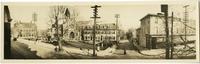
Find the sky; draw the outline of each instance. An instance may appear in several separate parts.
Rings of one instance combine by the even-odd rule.
[[[110,5],[106,4],[101,4],[101,8],[98,9],[98,16],[102,18],[98,19],[98,21],[101,21],[107,23],[111,23],[116,21],[115,14],[120,14],[119,22],[121,29],[126,30],[130,29],[128,28],[133,28],[135,29],[139,27],[140,27],[140,19],[142,18],[149,13],[154,14],[160,13],[160,4],[123,4],[114,4]],[[13,5],[9,5],[11,16],[14,22],[11,23],[14,24],[16,20],[17,21],[26,22],[31,22],[32,20],[32,15],[34,12],[38,14],[37,20],[39,20],[35,23],[37,23],[38,29],[47,29],[48,26],[47,23],[49,20],[50,8],[51,5],[48,4],[48,5],[26,4],[11,4]],[[93,9],[90,7],[93,5],[89,5],[85,4],[83,5],[76,4],[72,5],[68,5],[78,11],[79,15],[78,20],[83,21],[93,20],[94,19],[89,18],[93,16]],[[182,4],[170,4],[169,7],[169,15],[170,17],[170,12],[173,11],[175,16],[183,18],[181,17],[185,16],[183,15],[184,9]],[[195,18],[195,9],[194,5],[190,5],[189,10],[189,11],[190,18]],[[66,6],[68,6],[67,4]]]

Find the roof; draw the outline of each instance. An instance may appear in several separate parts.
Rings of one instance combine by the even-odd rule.
[[[139,20],[141,21],[146,18],[150,16],[155,16],[164,17],[164,15],[160,13],[156,14],[148,14],[146,15],[142,18]]]
[[[160,13],[156,13],[158,14],[148,14],[139,20],[141,21],[146,18],[152,16],[160,17],[164,17],[164,14]],[[175,19],[179,19],[181,18],[175,17],[173,18]],[[172,18],[172,16],[168,16],[168,18]]]
[[[9,22],[12,20],[11,15],[10,17],[10,12],[8,6],[6,6],[8,5],[4,6],[4,17],[5,15],[4,19]]]
[[[18,22],[14,24],[16,26],[14,27],[22,26],[20,27],[31,28],[36,28],[37,27],[36,24],[32,23],[24,22]]]
[[[114,23],[110,23],[106,24],[96,24],[96,29],[101,30],[114,29],[116,29],[116,24]],[[86,29],[90,30],[93,29],[93,25],[85,25],[87,26],[84,26],[84,29],[88,30]]]

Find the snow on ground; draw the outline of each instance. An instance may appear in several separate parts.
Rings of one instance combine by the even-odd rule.
[[[36,51],[38,56],[42,57],[43,58],[48,58],[52,56],[53,54],[50,53],[56,53],[54,49],[55,49],[55,46],[47,43],[39,42],[41,41],[35,42],[37,41],[31,41],[23,39],[18,38],[20,39],[17,40],[21,43],[27,44],[28,46],[31,50],[32,51]],[[77,54],[88,55],[92,55],[93,51],[92,49],[88,49],[90,50],[86,49],[80,50],[79,48],[69,47],[67,47],[63,46],[63,48],[62,46],[63,50],[68,52],[69,53],[63,52],[61,52],[61,54],[76,53]],[[114,46],[112,47],[102,51],[96,51],[98,56],[112,55],[112,52],[114,52],[116,48],[116,46]]]
[[[127,40],[120,40],[119,43],[126,43],[130,41]]]
[[[189,49],[187,46],[186,49],[184,45],[178,45],[174,47],[175,51],[174,49],[174,54],[180,56],[191,56],[195,55],[195,49],[196,48]],[[147,55],[161,55],[165,54],[165,49],[152,49],[150,50],[144,50],[140,52],[144,54]],[[190,47],[195,47],[195,44],[193,43],[191,44],[186,44]],[[190,51],[193,50],[194,50],[194,51]]]
[[[178,45],[173,48],[177,49],[182,49],[186,46],[182,45]],[[194,42],[193,44],[186,44],[190,47],[195,47],[195,46]]]
[[[153,49],[149,50],[144,50],[140,52],[147,55],[159,55],[165,53],[165,49]]]
[[[25,43],[24,44],[28,45],[28,46],[31,50],[32,51],[36,51],[38,56],[39,56],[43,58],[47,58],[51,55],[48,53],[54,52],[54,50],[55,46],[48,44],[39,42],[26,40],[24,39],[19,39],[17,40],[21,43]]]
[[[97,52],[97,55],[100,56],[105,56],[112,55],[116,50],[117,46],[116,45],[112,45],[114,46],[108,48],[105,50]]]
[[[20,39],[19,37],[18,41],[22,43],[27,44],[28,46],[31,50],[32,51],[36,51],[38,56],[42,57],[43,58],[47,58],[52,57],[53,54],[51,53],[53,53],[57,54],[58,53],[54,50],[55,48],[55,46],[47,43],[39,42],[41,41],[35,42],[37,41],[31,41],[23,39]],[[152,49],[150,50],[142,50],[141,52],[142,54],[140,54],[134,50],[126,50],[128,55],[131,56],[137,56],[141,57],[145,55],[154,55],[160,56],[162,53],[162,56],[164,52],[165,54],[165,49]],[[70,47],[66,47],[64,46],[61,48],[65,49],[63,50],[68,52],[63,52],[59,53],[58,54],[62,54],[66,55],[70,53],[72,53],[73,55],[73,53],[85,55],[91,56],[93,52],[93,50],[91,49],[83,49],[81,50],[80,48]],[[106,50],[96,51],[98,57],[99,56],[103,56],[101,57],[110,56],[116,56],[123,55],[123,52],[125,51],[121,50],[117,50],[116,47],[118,47],[114,45],[114,46],[107,48]],[[179,45],[174,47],[176,49],[183,49],[184,46],[183,45]],[[188,46],[194,47],[196,45],[192,44],[188,44]],[[143,53],[144,55],[142,55]]]
[[[190,44],[186,44],[189,45],[185,47],[184,45],[179,45],[174,47],[175,51],[174,49],[174,54],[176,54],[178,56],[195,56],[196,54],[196,48],[194,47],[196,47],[194,43]]]

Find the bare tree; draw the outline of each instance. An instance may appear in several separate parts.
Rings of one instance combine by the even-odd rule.
[[[55,38],[53,39],[57,39],[56,40],[54,44],[57,46],[58,45],[58,50],[61,50],[62,48],[61,42],[59,34],[59,29],[62,28],[63,28],[63,24],[61,25],[57,24],[60,22],[60,19],[63,19],[64,14],[67,7],[66,6],[62,6],[58,5],[60,6],[54,6],[50,7],[50,17],[49,15],[50,19],[50,24],[53,23],[51,26],[51,31],[53,27],[54,28],[56,29],[55,35],[54,33]],[[62,34],[63,30],[64,29],[61,29],[61,33],[63,36],[63,32]],[[57,48],[55,49],[56,51],[57,49]],[[56,22],[51,22],[54,21]],[[63,22],[64,24],[64,21]],[[62,27],[59,27],[60,26]]]

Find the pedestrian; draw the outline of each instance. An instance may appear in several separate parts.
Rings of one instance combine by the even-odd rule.
[[[88,50],[88,56],[89,54],[89,48]]]
[[[98,52],[100,50],[100,46],[98,44],[97,49]]]
[[[36,37],[35,44],[36,44],[38,39]]]
[[[126,55],[126,48],[124,48],[124,55]]]
[[[139,45],[137,44],[135,40],[132,40],[134,50],[135,50],[139,53],[141,53]]]

